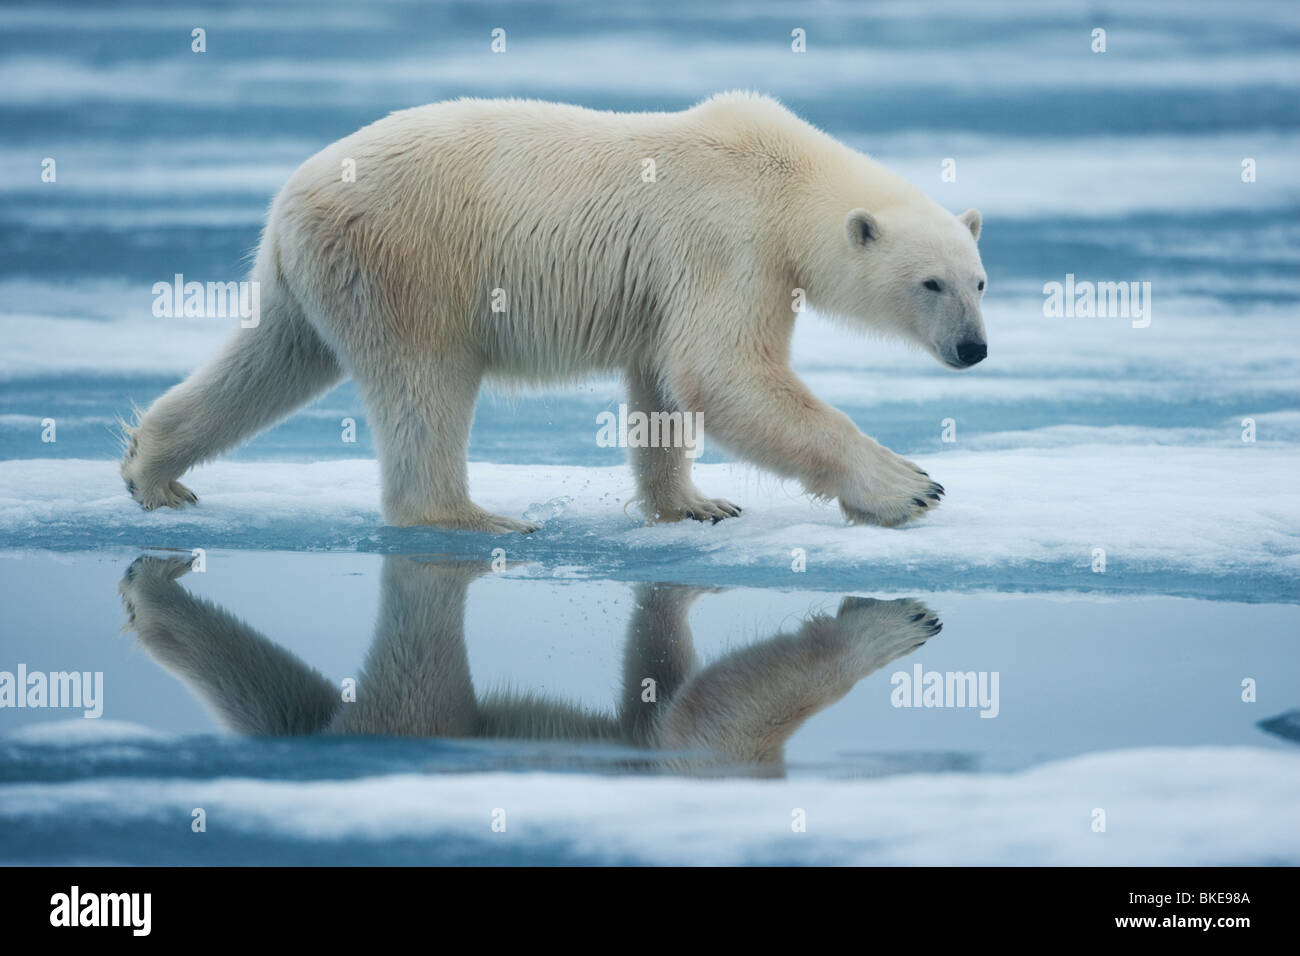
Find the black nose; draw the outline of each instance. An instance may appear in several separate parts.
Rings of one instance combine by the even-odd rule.
[[[987,355],[987,347],[986,343],[974,341],[968,341],[958,344],[957,349],[957,354],[960,361],[966,366],[971,366],[983,360]]]

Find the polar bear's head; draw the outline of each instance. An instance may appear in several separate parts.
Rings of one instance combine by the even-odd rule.
[[[829,311],[881,331],[892,332],[924,349],[949,368],[966,369],[982,360],[988,352],[980,304],[988,280],[976,245],[981,226],[980,213],[972,208],[957,217],[938,206],[902,204],[873,213],[857,207],[847,213],[834,257],[836,264],[821,297]]]

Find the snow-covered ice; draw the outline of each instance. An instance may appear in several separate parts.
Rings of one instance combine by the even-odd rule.
[[[1289,754],[1245,748],[1146,749],[1097,753],[1014,773],[901,775],[875,781],[804,778],[784,782],[540,773],[390,774],[310,782],[232,777],[213,779],[93,779],[62,782],[0,783],[0,827],[19,835],[0,849],[0,862],[140,863],[158,858],[239,862],[241,858],[301,862],[524,862],[543,856],[549,862],[735,865],[743,863],[862,865],[1211,865],[1300,863],[1300,833],[1278,816],[1300,800],[1300,762]],[[221,838],[192,836],[186,825],[196,805],[221,826]],[[94,836],[107,830],[136,834],[138,843]],[[505,809],[506,832],[492,832],[493,811]],[[1093,829],[1097,810],[1104,811],[1104,833]],[[806,832],[793,829],[797,811],[803,811]]]
[[[1103,576],[1090,573],[1095,548],[1105,548],[1107,584],[1165,576],[1170,594],[1185,592],[1177,578],[1188,574],[1258,588],[1255,599],[1299,599],[1294,583],[1300,564],[1300,514],[1292,488],[1299,461],[1293,450],[1246,445],[1228,449],[1087,444],[1030,449],[953,452],[918,459],[950,489],[942,507],[907,529],[846,526],[836,506],[811,502],[798,488],[738,464],[697,465],[698,485],[744,504],[744,515],[713,526],[691,522],[647,527],[627,503],[632,481],[627,469],[473,463],[469,472],[476,497],[485,507],[511,514],[565,498],[535,536],[506,538],[424,529],[384,529],[378,509],[378,466],[371,460],[338,460],[305,464],[218,462],[195,470],[187,480],[202,498],[197,509],[144,513],[125,495],[112,462],[65,459],[0,462],[0,537],[8,546],[90,550],[106,544],[135,546],[446,551],[485,555],[498,545],[541,566],[579,564],[597,576],[695,575],[711,583],[767,583],[782,586],[848,586],[868,571],[897,572],[936,585],[988,580],[989,572],[1028,576],[1040,586],[1067,586],[1071,574],[1100,588]],[[808,571],[792,573],[792,549],[805,549]]]

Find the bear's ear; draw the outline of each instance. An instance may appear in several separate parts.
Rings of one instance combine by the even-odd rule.
[[[981,215],[978,210],[974,208],[970,208],[964,212],[958,217],[961,222],[969,228],[974,239],[978,240],[981,229],[982,222]]]
[[[854,245],[865,246],[879,238],[880,230],[877,220],[864,209],[856,208],[849,213],[846,222],[849,239]]]

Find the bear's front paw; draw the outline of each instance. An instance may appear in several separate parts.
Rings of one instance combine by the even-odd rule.
[[[943,486],[932,480],[921,468],[900,457],[890,453],[874,458],[840,496],[840,507],[850,524],[870,524],[893,527],[922,516],[938,506],[944,493]]]
[[[676,502],[655,504],[647,507],[650,524],[669,523],[687,519],[703,522],[708,521],[715,524],[729,517],[738,517],[744,509],[725,499],[699,496],[691,496]]]

